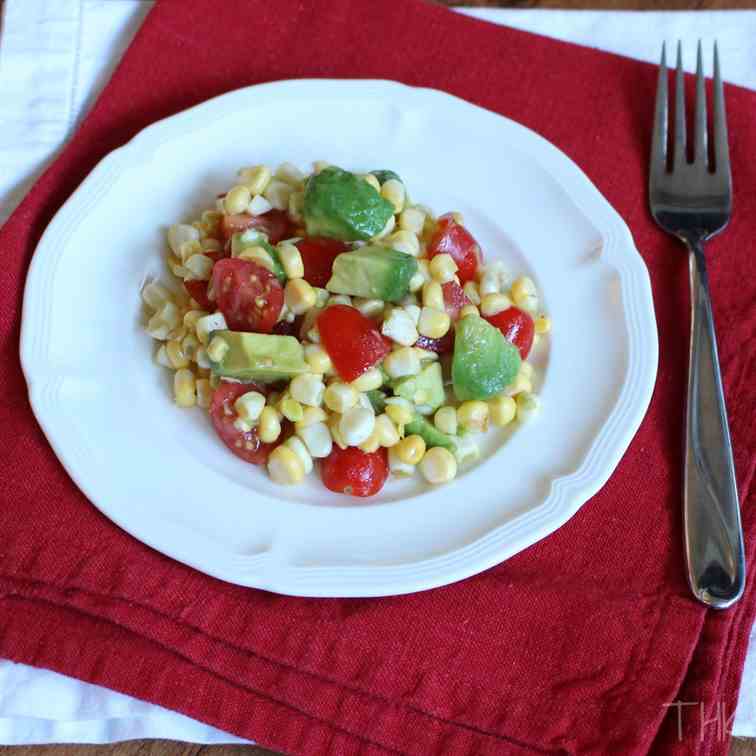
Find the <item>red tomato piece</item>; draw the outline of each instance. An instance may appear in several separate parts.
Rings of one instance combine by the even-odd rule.
[[[385,357],[390,350],[376,326],[375,322],[363,315],[355,308],[345,305],[334,305],[326,308],[318,317],[317,326],[321,341],[340,377],[347,382],[354,380]]]
[[[228,241],[235,233],[254,228],[266,234],[270,243],[275,245],[283,239],[290,238],[293,234],[295,228],[285,211],[273,209],[262,215],[256,216],[246,213],[231,215],[224,215],[221,222],[221,229],[224,239]]]
[[[414,345],[415,347],[435,352],[441,354],[452,353],[454,346],[454,333],[452,327],[444,336],[439,339],[434,339],[420,335]]]
[[[482,253],[480,247],[474,238],[465,227],[457,223],[451,213],[438,217],[437,226],[428,248],[428,253],[431,258],[438,254],[448,253],[454,260],[458,267],[457,275],[462,283],[473,280],[482,260]]]
[[[382,448],[372,453],[366,453],[356,447],[348,447],[344,450],[334,444],[331,454],[323,460],[321,467],[321,477],[324,484],[329,490],[354,496],[365,497],[373,495],[379,492],[385,483],[388,476],[387,449]]]
[[[214,390],[210,411],[211,421],[219,437],[232,453],[243,460],[253,464],[264,464],[270,452],[276,445],[261,442],[257,434],[256,427],[245,433],[234,426],[234,422],[238,416],[234,408],[234,402],[243,394],[249,391],[264,391],[255,384],[240,384],[221,381],[220,385]]]
[[[534,335],[534,321],[530,315],[517,307],[510,307],[495,315],[484,318],[500,330],[506,339],[517,347],[523,360],[527,358],[533,343]]]
[[[265,268],[249,261],[236,258],[219,260],[214,266],[211,285],[218,306],[231,330],[270,333],[277,322],[284,300],[284,294],[281,285],[275,276]]]
[[[443,297],[446,311],[452,320],[458,319],[460,310],[466,305],[471,304],[461,286],[454,281],[450,281],[442,284]]]
[[[322,237],[306,237],[296,243],[303,261],[305,280],[312,285],[321,288],[325,287],[331,275],[333,262],[338,255],[348,250],[350,246],[343,241]]]
[[[215,308],[208,296],[208,282],[200,280],[184,280],[184,287],[188,294],[199,304],[201,309],[212,312]]]

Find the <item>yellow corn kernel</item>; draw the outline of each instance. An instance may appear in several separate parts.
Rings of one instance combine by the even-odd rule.
[[[267,406],[262,410],[259,420],[258,427],[258,433],[260,440],[264,443],[272,443],[277,440],[281,432],[281,424],[278,412],[273,407]]]
[[[429,281],[423,286],[422,293],[422,303],[424,307],[430,307],[440,311],[444,311],[444,304],[443,291],[440,284],[436,281]]]
[[[551,318],[545,315],[541,315],[535,319],[534,328],[535,326],[535,332],[540,335],[549,333],[551,329]]]
[[[359,392],[365,392],[379,388],[383,383],[383,377],[380,371],[373,366],[349,384]]]
[[[434,423],[437,429],[442,432],[451,435],[456,435],[458,423],[456,409],[451,406],[443,406],[437,410],[434,416]]]
[[[399,227],[403,230],[409,231],[418,236],[422,233],[426,215],[422,210],[416,207],[404,209],[400,215],[399,220]]]
[[[206,238],[201,241],[201,245],[203,252],[216,252],[222,250],[222,245],[217,239],[213,238]]]
[[[381,187],[380,192],[382,197],[387,200],[393,205],[395,213],[399,213],[403,210],[406,194],[404,186],[401,181],[394,179],[388,179]]]
[[[413,434],[400,441],[394,448],[399,459],[406,464],[417,465],[422,459],[426,451],[426,444],[423,438],[417,434]]]
[[[469,304],[464,306],[460,311],[460,319],[468,316],[480,317],[480,313],[477,307],[473,304]]]
[[[516,398],[517,410],[517,417],[520,422],[526,422],[531,419],[538,411],[540,407],[540,403],[538,397],[529,391],[525,391],[518,394]]]
[[[532,365],[532,364],[526,361],[523,361],[520,366],[519,372],[526,378],[531,381],[532,381],[535,375],[535,370]]]
[[[181,348],[186,358],[190,361],[195,360],[196,354],[200,344],[193,331],[191,331],[185,335],[181,342]]]
[[[469,301],[473,305],[477,306],[481,304],[481,299],[478,287],[474,281],[468,281],[463,285],[463,290]]]
[[[247,186],[240,184],[231,188],[227,193],[224,199],[224,209],[226,213],[230,215],[244,213],[252,198],[252,194]]]
[[[221,362],[230,348],[228,343],[222,336],[214,336],[210,342],[206,349],[209,359],[215,362]]]
[[[297,278],[287,282],[284,293],[285,295],[285,302],[290,311],[296,315],[300,315],[314,306],[316,301],[316,295],[314,289],[308,282],[301,278]]]
[[[279,402],[277,406],[283,416],[288,420],[295,423],[302,420],[304,413],[302,405],[297,401],[288,395],[284,395]]]
[[[530,392],[532,389],[532,385],[531,380],[526,377],[522,373],[518,373],[513,382],[505,388],[504,393],[509,396],[515,396],[523,392]]]
[[[512,397],[500,395],[488,401],[489,409],[489,416],[492,423],[499,427],[504,427],[514,420],[517,410],[516,402]]]
[[[484,316],[488,317],[493,316],[509,308],[512,303],[506,295],[499,293],[485,294],[481,299],[480,306],[480,313]]]
[[[536,287],[532,279],[526,276],[519,276],[513,283],[511,289],[512,298],[517,306],[530,312],[536,311],[538,305],[538,299]]]
[[[373,431],[367,439],[357,446],[358,448],[365,453],[373,453],[381,446],[377,429],[374,427]]]
[[[342,414],[356,405],[358,398],[358,391],[351,385],[343,383],[337,381],[330,384],[326,389],[324,395],[324,402],[329,409],[340,414]]]
[[[399,434],[397,429],[388,414],[381,414],[376,418],[374,432],[377,436],[377,440],[380,446],[387,448],[394,446],[399,442]]]
[[[176,371],[174,378],[174,396],[176,404],[180,407],[187,408],[195,406],[196,402],[196,390],[195,377],[191,370],[183,368]]]
[[[451,255],[445,253],[434,256],[429,263],[429,268],[432,278],[440,283],[444,283],[452,281],[458,269],[458,267]]]
[[[327,419],[327,424],[333,440],[341,449],[346,449],[348,445],[344,439],[339,428],[341,417],[342,416],[337,413],[330,414]]]
[[[166,354],[171,367],[175,369],[187,368],[189,366],[190,362],[184,352],[180,341],[173,339],[166,342]]]
[[[428,338],[436,339],[441,338],[446,335],[449,330],[451,323],[450,316],[445,312],[432,308],[426,306],[422,308],[419,319],[417,329],[420,334]]]
[[[242,169],[239,173],[241,181],[247,188],[251,195],[259,195],[263,193],[272,178],[272,172],[266,165],[258,165],[248,168]]]
[[[425,455],[420,463],[420,471],[423,476],[429,483],[438,484],[449,482],[456,477],[457,471],[457,463],[455,458],[447,449],[440,447],[432,447]]]
[[[209,408],[212,400],[212,394],[213,392],[209,380],[205,378],[202,378],[195,381],[196,397],[197,405],[203,408]]]
[[[195,332],[197,321],[201,318],[206,316],[210,313],[197,309],[191,309],[184,314],[183,321],[184,326],[191,332]]]
[[[293,191],[289,197],[288,212],[291,219],[299,224],[303,221],[304,199],[304,191]]]
[[[408,230],[401,230],[396,231],[384,238],[382,243],[397,251],[417,257],[420,251],[420,245],[417,236]]]
[[[488,423],[489,409],[488,405],[484,401],[478,400],[470,400],[462,403],[457,409],[457,421],[466,431],[481,432],[487,430]]]
[[[277,245],[278,255],[287,278],[292,279],[302,278],[304,275],[304,268],[301,254],[296,246],[289,242],[282,242]]]
[[[412,403],[405,399],[400,397],[394,397],[387,400],[386,405],[386,413],[391,420],[398,426],[402,426],[412,421],[414,414],[414,409]]]
[[[267,466],[269,474],[272,480],[279,484],[289,485],[300,483],[304,477],[304,466],[298,455],[289,447],[285,445],[278,445],[270,454],[268,458]]]
[[[296,429],[300,429],[319,422],[323,422],[327,420],[326,412],[321,407],[303,406],[301,419],[296,422]]]
[[[369,173],[362,175],[363,180],[364,180],[373,188],[374,188],[376,192],[381,193],[381,187],[380,183],[376,177],[372,174]]]
[[[305,359],[313,373],[326,374],[332,370],[332,363],[330,358],[326,351],[318,344],[307,344],[304,348]]]

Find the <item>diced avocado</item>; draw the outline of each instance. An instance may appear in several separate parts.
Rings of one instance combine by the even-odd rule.
[[[367,182],[355,174],[335,167],[329,167],[308,179],[305,190],[303,213],[308,236],[324,236],[349,241],[370,239],[381,232],[394,212],[393,205],[385,199]]]
[[[455,329],[455,342],[452,363],[452,377],[454,393],[459,400],[485,399],[502,391],[515,377],[519,370],[521,361],[518,349],[504,338],[500,331],[481,317],[473,315],[462,318],[457,323]]]
[[[274,246],[269,243],[266,235],[254,229],[249,229],[243,232],[233,234],[231,242],[231,252],[233,257],[239,257],[243,250],[256,246],[263,248],[270,255],[271,261],[271,265],[265,265],[278,279],[284,285],[286,281],[286,275],[277,250]]]
[[[382,184],[391,179],[394,179],[401,182],[402,181],[399,175],[393,171],[388,169],[381,170],[373,170],[369,172],[376,177],[380,184]]]
[[[410,255],[391,249],[375,245],[367,245],[354,251],[341,253],[334,260],[331,277],[326,286],[329,292],[394,302],[398,302],[408,294],[410,280],[417,270],[417,261]]]
[[[456,441],[453,437],[446,434],[437,429],[429,420],[420,415],[415,415],[412,421],[405,425],[405,435],[409,435],[416,434],[422,437],[428,448],[439,446],[454,452],[457,446]]]
[[[427,406],[434,410],[443,404],[446,398],[443,386],[442,368],[438,362],[432,362],[427,365],[416,375],[399,379],[393,383],[394,392],[397,396],[402,397],[418,405]]]
[[[222,339],[229,346],[221,360],[217,362],[210,360],[213,374],[222,377],[232,378],[244,382],[272,382],[291,378],[310,371],[305,361],[303,347],[296,337],[221,330],[212,332],[210,339],[211,343],[217,339]]]
[[[378,389],[374,389],[366,392],[375,413],[378,414],[384,412],[386,404],[386,394],[382,391]]]

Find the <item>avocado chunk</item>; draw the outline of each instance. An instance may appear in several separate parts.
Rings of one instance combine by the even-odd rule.
[[[381,232],[394,212],[393,205],[385,199],[367,182],[355,174],[335,167],[329,167],[308,179],[305,189],[303,214],[308,235],[330,237],[347,241],[368,240]]]
[[[378,389],[366,391],[366,393],[376,415],[384,412],[386,405],[386,394],[382,391]]]
[[[376,177],[380,184],[382,184],[391,179],[394,179],[403,183],[399,175],[393,171],[388,169],[381,170],[373,170],[369,172]]]
[[[440,431],[429,421],[424,417],[416,414],[412,421],[405,425],[405,434],[408,435],[416,434],[422,437],[428,448],[439,446],[444,448],[454,453],[457,446],[456,440],[451,436]]]
[[[417,261],[410,255],[391,249],[375,245],[367,245],[354,251],[341,253],[334,260],[331,277],[325,286],[330,292],[394,302],[399,302],[408,293],[410,280],[417,270]]]
[[[243,382],[272,382],[289,379],[310,371],[305,361],[303,347],[295,337],[220,330],[212,332],[210,340],[222,339],[228,347],[220,361],[210,360],[213,374],[220,377],[230,378]]]
[[[454,393],[460,401],[488,398],[502,391],[516,376],[519,370],[521,361],[518,349],[504,338],[500,331],[481,317],[473,315],[462,318],[458,321],[455,328],[455,342],[452,363],[452,378]]]
[[[283,285],[286,281],[286,275],[277,250],[274,246],[269,243],[266,235],[254,229],[249,229],[243,232],[236,233],[232,236],[231,245],[231,251],[232,257],[239,257],[244,250],[250,248],[257,246],[261,247],[270,255],[271,261],[271,265],[263,265],[275,275]]]
[[[443,384],[442,368],[438,362],[431,362],[421,370],[419,374],[399,379],[392,384],[395,395],[402,397],[418,405],[425,405],[434,410],[442,405],[446,399]]]

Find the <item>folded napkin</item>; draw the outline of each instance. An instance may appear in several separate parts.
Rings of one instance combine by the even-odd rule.
[[[687,347],[687,271],[685,255],[646,215],[644,187],[656,72],[648,65],[468,19],[417,0],[400,0],[387,7],[369,0],[178,2],[162,1],[151,12],[107,88],[75,137],[0,232],[4,264],[0,270],[0,421],[6,433],[0,513],[0,656],[47,667],[163,705],[278,750],[297,753],[596,753],[725,753],[756,595],[751,588],[733,611],[712,613],[690,599],[682,568],[680,518],[682,405]],[[628,222],[652,274],[660,333],[660,377],[648,415],[611,481],[558,532],[494,569],[452,586],[410,596],[368,600],[296,599],[228,585],[166,559],[119,530],[88,503],[56,461],[29,409],[17,351],[24,274],[40,234],[55,212],[100,158],[154,120],[239,86],[301,76],[387,78],[445,90],[508,116],[538,131],[576,160]],[[752,154],[756,151],[755,94],[731,87],[727,91],[737,209],[728,232],[712,245],[711,279],[746,533],[756,530],[751,503],[756,441],[752,368],[756,355],[752,280],[756,265],[748,247],[756,216]]]

